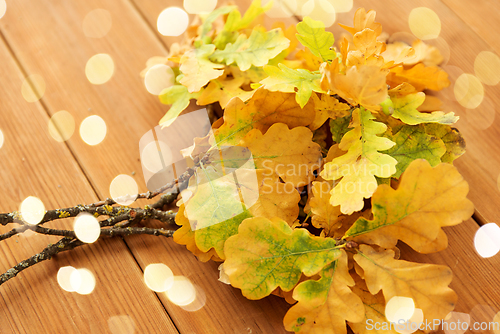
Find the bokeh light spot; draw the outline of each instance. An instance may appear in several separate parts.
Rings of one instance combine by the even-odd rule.
[[[46,86],[45,82],[42,76],[37,74],[33,74],[25,78],[22,84],[21,88],[21,92],[23,97],[26,101],[31,103],[40,100],[43,96],[45,92]]]
[[[497,224],[493,223],[489,223],[480,227],[476,232],[474,239],[474,245],[477,252],[480,256],[484,258],[488,258],[493,256],[497,254],[500,250],[500,228]]]
[[[311,11],[307,15],[313,19],[324,23],[325,27],[331,27],[336,19],[336,14],[334,6],[327,0],[317,0],[311,4],[313,4]]]
[[[145,85],[148,92],[154,95],[159,95],[164,89],[169,87],[175,84],[175,75],[173,71],[169,66],[162,64],[152,66],[146,73],[145,76]]]
[[[195,289],[195,299],[190,303],[188,305],[180,306],[183,310],[190,312],[195,312],[199,310],[205,306],[206,302],[206,295],[202,288],[197,285],[193,285]]]
[[[91,11],[86,15],[82,23],[82,29],[85,35],[86,36],[92,38],[100,38],[105,36],[110,30],[112,26],[112,17],[109,11],[100,8]]]
[[[167,36],[179,36],[185,32],[189,24],[189,17],[187,13],[183,9],[176,7],[169,7],[162,11],[158,17],[157,22],[157,28],[160,34]]]
[[[438,15],[431,9],[426,7],[419,7],[414,9],[410,12],[409,19],[409,25],[410,29],[415,36],[423,40],[438,38],[441,30],[441,22]]]
[[[6,1],[4,0],[0,0],[0,18],[1,18],[5,15],[7,7]]]
[[[75,270],[71,273],[70,278],[70,283],[74,291],[82,295],[86,295],[91,293],[95,289],[96,281],[94,275],[88,269],[83,268]]]
[[[162,141],[152,141],[145,146],[143,150],[141,155],[142,163],[145,168],[151,172],[155,173],[172,164],[172,153],[170,148],[167,144]]]
[[[333,6],[335,10],[336,13],[345,13],[351,11],[353,7],[353,0],[329,0],[329,1]]]
[[[150,264],[145,268],[144,274],[144,278],[146,286],[153,291],[158,292],[164,292],[168,290],[173,287],[174,281],[174,276],[172,270],[166,265],[162,263],[156,263]]]
[[[271,8],[267,12],[266,10],[266,15],[272,18],[279,18],[290,17],[296,12],[297,8],[297,4],[296,0],[274,0]],[[262,6],[266,5],[272,0],[262,0]]]
[[[475,109],[480,105],[483,100],[484,96],[484,88],[482,84],[478,78],[471,74],[464,73],[457,78],[454,85],[454,94],[457,101],[464,107],[468,109]]]
[[[1,129],[0,130],[0,147],[1,149],[4,143],[4,135]]]
[[[390,299],[385,308],[385,314],[388,321],[398,324],[401,321],[406,322],[412,317],[415,311],[415,306],[414,302],[412,298],[396,296]]]
[[[474,68],[475,74],[479,80],[483,83],[487,85],[497,85],[500,81],[500,57],[492,52],[487,51],[483,51],[478,54],[475,60],[474,64]]]
[[[93,243],[99,238],[101,230],[100,229],[100,225],[97,219],[93,216],[86,213],[84,213],[77,216],[74,223],[74,230],[77,238],[81,241],[87,243]]]
[[[69,139],[73,135],[75,128],[75,121],[72,115],[68,111],[62,110],[53,115],[49,121],[48,126],[48,130],[51,137],[55,140],[59,142],[63,142]]]
[[[472,127],[480,130],[484,130],[488,128],[492,125],[494,121],[496,116],[496,112],[495,103],[490,99],[485,97],[480,107],[472,110],[467,109],[465,115],[461,115],[466,122]]]
[[[107,131],[107,127],[105,121],[100,117],[96,115],[93,115],[88,117],[83,120],[80,126],[80,135],[83,141],[89,145],[93,146],[97,145],[103,141],[106,135]]]
[[[199,14],[208,13],[214,10],[217,4],[217,0],[184,0],[183,4],[186,11],[191,14]]]
[[[72,273],[77,270],[74,267],[70,266],[64,266],[66,267],[62,267],[58,270],[57,277],[57,281],[61,288],[66,291],[70,292],[74,292],[75,290],[72,285],[70,280]]]
[[[29,196],[21,203],[20,210],[21,216],[24,221],[29,224],[34,225],[38,224],[43,218],[45,214],[45,208],[43,202],[38,198],[33,196]]]
[[[90,83],[96,85],[100,85],[105,83],[109,81],[113,75],[115,67],[114,62],[111,56],[107,54],[96,54],[89,59],[86,64],[85,71],[86,76]]]
[[[469,314],[465,313],[457,312],[450,312],[445,318],[441,326],[445,334],[462,334],[466,332],[469,326],[471,318]]]
[[[130,175],[121,174],[114,178],[111,183],[109,188],[111,198],[118,204],[127,206],[133,203],[137,198],[138,190],[138,186],[136,181]]]
[[[120,315],[116,316],[113,316],[108,319],[108,329],[109,327],[111,333],[114,334],[131,334],[135,333],[135,328],[136,326],[134,321],[130,316],[126,315]]]
[[[170,289],[166,293],[169,300],[174,304],[181,306],[185,306],[191,304],[196,298],[196,290],[194,286],[189,279],[183,276],[174,276],[173,284]]]

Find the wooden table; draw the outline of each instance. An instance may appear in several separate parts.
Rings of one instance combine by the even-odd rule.
[[[118,174],[133,174],[141,192],[147,190],[141,176],[138,145],[140,137],[155,126],[168,108],[147,92],[139,75],[149,57],[166,55],[169,45],[179,39],[162,37],[156,30],[156,19],[163,8],[182,5],[182,0],[54,0],[50,1],[8,0],[6,15],[0,19],[0,74],[2,85],[0,101],[0,127],[6,140],[0,151],[0,212],[17,210],[22,200],[30,195],[40,197],[47,209],[91,202],[108,197],[110,181]],[[261,301],[247,301],[238,290],[218,282],[217,264],[200,262],[181,246],[168,239],[149,236],[136,236],[124,239],[107,239],[58,256],[32,268],[0,287],[0,333],[117,333],[117,323],[134,324],[135,333],[283,333],[282,319],[289,305],[274,295]],[[500,86],[485,86],[486,99],[477,110],[466,110],[453,100],[453,91],[450,87],[441,95],[445,97],[445,110],[452,110],[463,117],[457,125],[467,140],[468,152],[455,163],[470,185],[470,199],[476,204],[476,212],[473,218],[456,227],[446,229],[449,239],[449,249],[438,254],[418,255],[403,247],[403,258],[451,266],[455,275],[452,286],[460,297],[456,311],[470,313],[479,321],[489,321],[500,308],[500,255],[487,259],[481,258],[474,250],[473,237],[480,224],[500,221],[500,193],[496,183],[500,172],[500,120],[494,117],[500,112]],[[409,32],[408,17],[413,7],[428,6],[440,16],[443,25],[440,36],[449,48],[446,66],[453,82],[461,72],[474,73],[474,59],[481,50],[500,53],[499,22],[500,2],[492,0],[389,0],[379,1],[355,0],[353,11],[337,15],[337,21],[351,26],[354,10],[361,6],[377,10],[377,19],[388,33]],[[170,303],[163,293],[157,294],[148,289],[143,282],[143,270],[147,264],[164,262],[178,275],[186,276],[203,289],[207,297],[206,305],[198,312],[188,312]],[[98,114],[108,125],[108,137],[100,144],[92,147],[83,142],[77,133],[66,143],[55,142],[48,134],[47,125],[51,115],[65,109],[74,116],[77,126],[88,116]],[[4,271],[58,239],[20,235],[0,243],[0,271]],[[96,289],[88,296],[63,291],[58,285],[56,275],[58,268],[69,265],[89,268],[97,279]],[[85,63],[96,53],[108,53],[115,61],[115,75],[105,85],[92,85],[85,77]],[[82,23],[87,13],[98,7],[111,12],[112,28],[103,38],[88,38],[82,32]],[[42,75],[47,86],[40,101],[30,103],[23,99],[21,88],[24,78],[35,74]],[[243,10],[248,7],[250,0],[235,1]],[[339,37],[341,29],[335,25],[331,30]]]

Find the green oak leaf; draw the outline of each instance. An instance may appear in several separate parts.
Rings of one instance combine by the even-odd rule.
[[[392,114],[393,117],[399,119],[409,125],[414,125],[424,123],[431,123],[452,124],[458,121],[459,117],[452,112],[446,113],[439,111],[428,113],[419,112],[417,109],[425,101],[425,93],[421,92],[417,93],[392,97],[393,106],[394,110]]]
[[[283,31],[279,28],[268,31],[263,30],[261,27],[257,27],[252,30],[250,38],[243,34],[239,35],[234,43],[230,43],[222,50],[217,50],[210,57],[211,60],[223,63],[230,65],[236,63],[240,70],[244,71],[249,69],[252,65],[259,67],[266,65],[270,59],[272,59],[289,46],[290,42],[284,35]]]
[[[315,237],[306,230],[300,228],[292,230],[287,223],[277,218],[271,220],[261,217],[245,219],[240,225],[237,234],[227,239],[224,249],[226,260],[224,264],[224,269],[232,285],[242,290],[242,294],[247,298],[253,300],[260,299],[270,294],[275,288],[280,287],[285,291],[290,291],[298,282],[303,272],[307,276],[313,276],[326,266],[340,257],[341,253],[334,240],[330,238]]]
[[[203,90],[195,93],[189,93],[187,87],[180,85],[175,85],[165,89],[160,93],[159,97],[160,101],[164,104],[171,104],[170,108],[160,121],[159,124],[165,127],[171,125],[183,110],[188,106],[191,99],[197,99]]]
[[[321,57],[324,62],[333,60],[336,56],[336,52],[330,49],[334,43],[334,37],[332,33],[325,31],[325,27],[323,22],[314,20],[309,17],[305,17],[302,22],[298,23],[296,27],[298,33],[296,35],[297,39],[317,57]]]
[[[346,320],[355,323],[362,321],[364,317],[364,309],[362,300],[349,288],[356,284],[349,273],[347,254],[342,250],[341,257],[331,264],[325,267],[320,273],[321,277],[319,280],[308,280],[298,284],[293,293],[293,298],[299,301],[286,314],[284,320],[285,328],[290,331],[302,333],[325,333],[346,334]]]
[[[336,119],[330,119],[330,129],[334,143],[340,143],[340,142],[345,134],[353,128],[349,127],[352,117],[352,112],[351,110],[350,114],[344,117],[334,118]]]
[[[464,139],[458,130],[447,125],[431,123],[427,124],[424,124],[425,132],[430,135],[435,136],[441,139],[444,143],[446,147],[446,152],[441,158],[441,162],[452,163],[456,159],[465,153],[465,148],[466,144]]]
[[[220,258],[224,259],[224,242],[230,236],[237,233],[238,226],[243,219],[251,217],[246,208],[241,201],[239,189],[240,186],[232,173],[227,174],[210,166],[196,169],[195,180],[186,190],[193,194],[189,199],[185,201],[185,214],[191,223],[195,234],[196,243],[199,249],[204,252],[208,252],[210,248],[214,248]]]
[[[305,69],[293,69],[289,68],[285,65],[280,63],[277,67],[268,65],[264,66],[264,70],[268,76],[259,83],[263,84],[265,89],[272,91],[279,91],[288,93],[292,93],[296,92],[296,101],[302,108],[306,105],[310,98],[313,91],[316,92],[324,92],[320,86],[321,74],[317,73],[312,73]]]
[[[441,157],[446,153],[446,147],[443,141],[437,137],[433,136],[427,134],[423,125],[415,126],[409,126],[405,125],[394,135],[388,134],[385,136],[397,144],[396,145],[384,152],[397,160],[396,173],[392,177],[399,178],[413,160],[418,159],[426,159],[430,164],[433,167],[441,162]]]

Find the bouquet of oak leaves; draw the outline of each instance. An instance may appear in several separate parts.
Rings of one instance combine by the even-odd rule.
[[[375,21],[375,12],[358,9],[354,17],[354,27],[341,26],[348,32],[335,47],[334,37],[321,22],[306,17],[296,25],[274,24],[270,30],[260,25],[265,9],[255,0],[243,17],[235,6],[221,7],[202,17],[186,33],[184,44],[174,44],[167,58],[154,57],[146,65],[167,64],[175,74],[175,83],[160,93],[161,102],[172,106],[159,123],[169,127],[194,99],[199,106],[209,106],[213,130],[205,138],[197,138],[187,153],[197,162],[189,179],[188,194],[178,201],[179,210],[174,221],[181,227],[172,235],[175,241],[186,246],[200,261],[221,261],[221,280],[241,290],[244,296],[253,300],[276,294],[292,304],[284,319],[285,330],[302,333],[346,333],[348,325],[354,333],[369,333],[368,323],[427,322],[444,318],[455,306],[457,296],[449,287],[453,274],[447,266],[413,263],[399,259],[398,240],[421,253],[439,252],[447,247],[447,239],[442,227],[456,225],[472,216],[474,206],[466,197],[469,186],[451,163],[465,152],[464,138],[452,125],[459,119],[453,112],[442,113],[439,99],[425,93],[449,87],[448,76],[438,65],[444,60],[437,49],[417,39],[411,46],[403,42],[386,43],[381,24]],[[409,315],[398,319],[396,306],[398,299],[412,300]],[[383,333],[397,333],[391,326]]]

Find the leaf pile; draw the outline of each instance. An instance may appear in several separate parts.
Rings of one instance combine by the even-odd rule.
[[[164,126],[171,125],[193,98],[198,105],[216,104],[223,112],[213,126],[213,135],[197,141],[192,151],[203,157],[183,194],[176,220],[181,227],[174,235],[174,241],[184,245],[202,261],[224,261],[222,269],[232,284],[251,300],[277,294],[294,304],[283,319],[286,330],[302,333],[345,333],[348,324],[355,333],[367,333],[366,321],[385,322],[384,305],[393,297],[410,297],[428,320],[443,319],[454,307],[457,297],[449,287],[452,274],[449,268],[437,265],[413,263],[398,259],[397,242],[401,241],[420,253],[438,252],[448,246],[443,227],[456,225],[472,216],[473,204],[467,199],[468,185],[452,164],[466,149],[460,132],[450,126],[459,119],[451,112],[436,111],[436,98],[427,94],[431,90],[439,90],[449,86],[448,75],[438,66],[442,59],[438,50],[417,40],[411,46],[401,42],[386,44],[382,37],[382,26],[375,21],[375,12],[359,9],[355,14],[353,27],[343,26],[349,34],[335,47],[333,34],[325,30],[322,23],[307,17],[295,27],[277,23],[269,30],[258,24],[265,9],[255,0],[243,17],[234,5],[222,7],[201,18],[200,23],[189,30],[185,44],[173,46],[166,61],[177,75],[175,84],[160,93],[160,101],[172,106],[160,122]],[[382,333],[396,333],[390,329]]]

